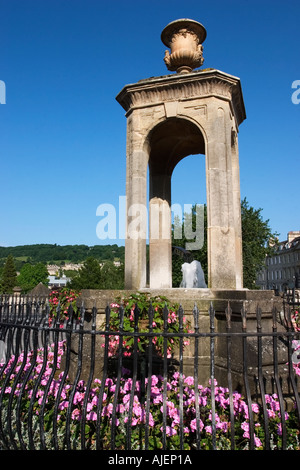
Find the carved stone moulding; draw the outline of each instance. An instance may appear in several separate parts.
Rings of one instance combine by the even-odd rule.
[[[202,44],[206,37],[206,31],[203,25],[191,19],[181,19],[169,23],[164,29],[161,34],[161,39],[164,44],[171,49],[171,53],[166,49],[165,54],[164,61],[169,71],[175,71],[178,73],[188,73],[203,64],[204,60],[202,53],[203,52],[203,48]]]
[[[116,97],[117,100],[126,112],[127,116],[135,109],[140,107],[144,108],[150,106],[168,102],[181,101],[187,101],[195,99],[215,97],[231,102],[234,114],[239,126],[246,119],[246,115],[241,86],[239,78],[214,69],[196,71],[189,74],[168,75],[161,77],[154,77],[140,81],[134,84],[126,85]]]

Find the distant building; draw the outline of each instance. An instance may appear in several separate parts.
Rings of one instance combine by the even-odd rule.
[[[279,243],[273,256],[267,256],[265,265],[258,275],[256,283],[260,288],[266,290],[275,289],[281,292],[285,292],[286,290],[295,288],[300,290],[300,231],[289,231],[287,240],[280,242]]]
[[[53,275],[54,276],[62,270],[72,270],[77,271],[84,265],[81,263],[68,263],[62,266],[56,265],[47,265],[47,268],[49,275]]]
[[[57,277],[53,275],[49,275],[51,276],[48,276],[48,287],[51,288],[57,288],[66,287],[67,284],[70,280],[70,278],[68,278],[64,275],[60,278]]]

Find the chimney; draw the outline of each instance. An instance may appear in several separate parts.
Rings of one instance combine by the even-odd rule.
[[[293,241],[295,238],[300,237],[300,231],[289,231],[288,234],[288,241],[289,243]]]

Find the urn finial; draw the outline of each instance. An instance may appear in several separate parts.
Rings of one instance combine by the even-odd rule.
[[[161,33],[161,39],[164,44],[171,49],[171,53],[166,49],[164,60],[168,70],[177,72],[178,73],[188,73],[202,65],[204,61],[202,54],[203,50],[202,44],[206,37],[206,31],[203,25],[191,19],[179,19],[168,24]]]

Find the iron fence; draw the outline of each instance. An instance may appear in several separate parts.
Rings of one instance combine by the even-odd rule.
[[[82,305],[78,316],[71,307],[63,324],[60,320],[59,306],[56,317],[52,317],[47,301],[34,301],[21,299],[17,302],[2,299],[0,303],[0,449],[68,449],[141,450],[168,449],[172,450],[231,449],[299,449],[300,402],[297,376],[300,372],[298,365],[299,334],[293,326],[291,309],[287,306],[279,324],[278,312],[273,310],[271,330],[264,331],[261,309],[257,307],[255,328],[249,331],[247,312],[245,308],[233,319],[230,303],[223,315],[221,328],[212,304],[207,314],[209,321],[208,331],[200,330],[199,311],[195,304],[192,326],[187,332],[183,327],[184,310],[180,307],[178,311],[179,330],[176,334],[168,329],[168,308],[164,309],[164,328],[158,332],[153,326],[153,307],[149,304],[147,328],[141,329],[139,322],[139,310],[135,308],[135,326],[131,332],[124,328],[125,309],[119,308],[120,328],[116,331],[111,329],[111,308],[106,307],[104,325],[99,327],[97,308],[88,313]],[[168,341],[177,339],[176,352],[170,357],[167,347]],[[163,354],[158,355],[155,350],[156,338],[162,338]],[[205,385],[200,379],[204,368],[208,368],[208,380]],[[192,366],[192,375],[185,374],[186,361]],[[123,345],[130,344],[130,353]],[[113,353],[111,348],[112,340],[115,346]]]

